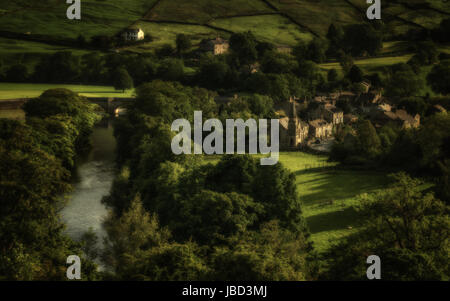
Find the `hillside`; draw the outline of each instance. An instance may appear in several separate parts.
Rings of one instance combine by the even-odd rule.
[[[130,0],[126,1],[116,0],[82,0],[82,21],[70,21],[65,18],[67,4],[61,0],[45,0],[31,3],[24,0],[8,1],[2,0],[2,8],[0,12],[0,29],[5,31],[49,36],[49,43],[52,38],[75,38],[80,35],[89,38],[95,35],[112,35],[129,26],[137,24],[145,29],[153,38],[153,42],[148,44],[148,48],[156,47],[164,43],[173,43],[173,37],[180,33],[185,33],[195,40],[218,35],[226,36],[233,32],[238,32],[250,30],[260,39],[282,45],[294,45],[300,40],[309,40],[315,36],[324,36],[331,23],[343,25],[366,22],[365,12],[368,6],[364,0],[175,0]],[[382,19],[386,26],[387,35],[395,39],[413,29],[434,28],[442,19],[450,17],[450,3],[439,0],[394,0],[382,2]]]

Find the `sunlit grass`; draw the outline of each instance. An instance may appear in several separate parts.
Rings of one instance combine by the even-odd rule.
[[[45,90],[57,88],[65,88],[73,91],[78,93],[83,96],[92,97],[118,97],[116,98],[132,97],[134,93],[134,90],[126,90],[124,94],[122,91],[116,91],[113,87],[105,86],[76,85],[50,84],[34,84],[0,83],[0,100],[14,99],[23,98],[30,98],[37,97],[42,94]]]
[[[359,194],[369,193],[386,187],[389,181],[384,173],[366,171],[344,170],[337,168],[332,168],[337,163],[327,162],[328,156],[316,155],[300,152],[280,152],[280,162],[296,175],[296,182],[304,216],[311,232],[311,237],[315,247],[320,252],[325,251],[334,243],[357,230],[358,221],[356,213],[352,207],[357,204]],[[205,163],[217,164],[221,156],[208,156],[204,155]]]

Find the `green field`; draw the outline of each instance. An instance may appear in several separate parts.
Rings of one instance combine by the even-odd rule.
[[[0,28],[3,30],[21,33],[25,33],[45,35],[57,37],[75,38],[81,34],[87,38],[97,35],[113,35],[132,24],[143,16],[150,8],[154,4],[156,0],[109,0],[105,1],[99,0],[82,0],[81,11],[81,20],[68,20],[66,16],[66,11],[69,6],[66,1],[56,0],[50,0],[32,1],[24,0],[6,1],[2,0],[2,7],[3,13],[0,19]]]
[[[324,37],[330,24],[345,25],[366,22],[365,12],[368,6],[365,1],[355,0],[184,0],[107,0],[82,0],[82,21],[73,21],[66,18],[67,5],[65,1],[55,0],[32,1],[2,1],[0,28],[11,32],[47,35],[50,44],[53,38],[75,38],[81,35],[88,39],[95,35],[115,35],[126,27],[137,25],[143,28],[146,33],[154,38],[153,42],[128,48],[134,51],[151,51],[156,47],[167,43],[174,44],[176,34],[183,33],[189,35],[196,43],[203,38],[219,35],[226,36],[225,32],[203,26],[208,24],[234,32],[252,31],[258,39],[271,42],[275,44],[293,46],[300,40],[309,41],[314,34]],[[434,28],[442,19],[450,17],[450,3],[445,3],[441,0],[399,0],[383,3],[383,21],[386,25],[385,32],[389,35],[405,34],[409,29]],[[34,43],[17,42],[16,44],[0,41],[0,48],[4,52],[17,52],[30,50],[37,53],[59,51],[60,47],[52,47]],[[173,22],[161,24],[142,20]],[[395,47],[389,50],[395,53]]]
[[[352,206],[357,204],[359,195],[372,192],[385,187],[389,183],[385,173],[336,169],[330,168],[337,164],[327,162],[327,157],[299,152],[281,152],[279,161],[296,175],[296,182],[298,186],[298,191],[303,210],[303,213],[311,232],[312,240],[317,251],[322,252],[326,250],[340,239],[356,231],[358,222],[356,213]],[[219,160],[219,156],[204,156],[206,163],[215,163]]]
[[[280,162],[296,174],[298,189],[303,208],[304,215],[311,232],[313,241],[316,249],[320,252],[324,251],[333,243],[337,242],[339,239],[356,231],[357,221],[357,216],[352,206],[356,204],[358,195],[371,192],[384,187],[388,184],[385,174],[364,171],[350,171],[335,169],[325,168],[318,168],[306,169],[307,165],[318,166],[326,163],[327,157],[323,156],[319,156],[298,152],[280,153]]]
[[[9,55],[25,53],[29,54],[33,54],[52,53],[60,51],[71,51],[75,55],[83,55],[88,53],[92,51],[79,49],[67,48],[69,47],[51,45],[43,43],[29,41],[9,39],[5,38],[0,38],[0,55]]]
[[[150,34],[153,39],[151,42],[134,46],[126,47],[123,49],[128,49],[136,51],[146,51],[154,49],[165,44],[169,44],[175,47],[175,43],[177,34],[184,34],[189,37],[194,45],[198,44],[203,39],[216,37],[218,34],[222,36],[228,36],[224,33],[201,25],[187,25],[177,24],[155,23],[144,21],[140,21],[135,25],[143,29],[143,31]]]
[[[5,83],[0,83],[0,100],[14,99],[21,98],[30,98],[37,97],[45,91],[45,90],[57,88],[64,88],[69,89],[80,94],[81,95],[89,97],[114,97],[119,98],[128,97],[132,97],[134,92],[133,90],[128,90],[123,93],[120,91],[115,91],[113,87],[103,86],[75,85],[46,84],[27,84]]]
[[[261,0],[175,0],[162,0],[152,11],[145,16],[146,19],[151,20],[177,21],[180,22],[192,22],[204,24],[209,22],[219,17],[228,17],[232,16],[273,12],[274,11]]]
[[[299,41],[304,41],[308,42],[313,38],[312,34],[299,27],[298,25],[294,24],[288,19],[279,15],[263,15],[261,16],[239,17],[218,19],[210,23],[213,24],[212,25],[235,32],[248,31],[248,30],[252,31],[257,39],[263,41],[272,42],[276,41],[277,44],[292,46],[297,45]]]

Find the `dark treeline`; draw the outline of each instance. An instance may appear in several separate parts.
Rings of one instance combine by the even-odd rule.
[[[100,118],[100,114],[94,112],[95,107],[68,90],[48,90],[38,98],[29,101],[25,106],[26,122],[4,119],[0,119],[0,162],[1,166],[0,183],[0,280],[65,280],[66,259],[69,254],[82,254],[82,245],[73,241],[63,234],[64,225],[60,220],[58,212],[64,204],[62,195],[71,189],[70,181],[76,155],[87,147],[88,139],[94,123]],[[87,279],[96,280],[96,267],[90,260],[84,260],[83,276]]]

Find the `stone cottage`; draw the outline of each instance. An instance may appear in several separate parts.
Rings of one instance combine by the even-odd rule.
[[[333,133],[333,124],[329,123],[326,121],[322,119],[317,119],[309,122],[309,129],[310,127],[309,133],[312,139],[326,139],[331,137]]]
[[[227,53],[229,49],[229,42],[219,37],[215,38],[217,39],[207,40],[203,40],[201,43],[200,47],[203,51],[212,53],[214,55],[218,55]]]
[[[126,41],[136,41],[143,40],[145,37],[144,31],[140,28],[131,28],[124,30],[121,35],[122,39]]]
[[[344,121],[344,114],[342,110],[338,108],[334,105],[330,103],[321,103],[318,107],[318,108],[312,111],[308,114],[308,119],[311,120],[323,119],[332,124],[333,125],[338,125],[343,123]]]

